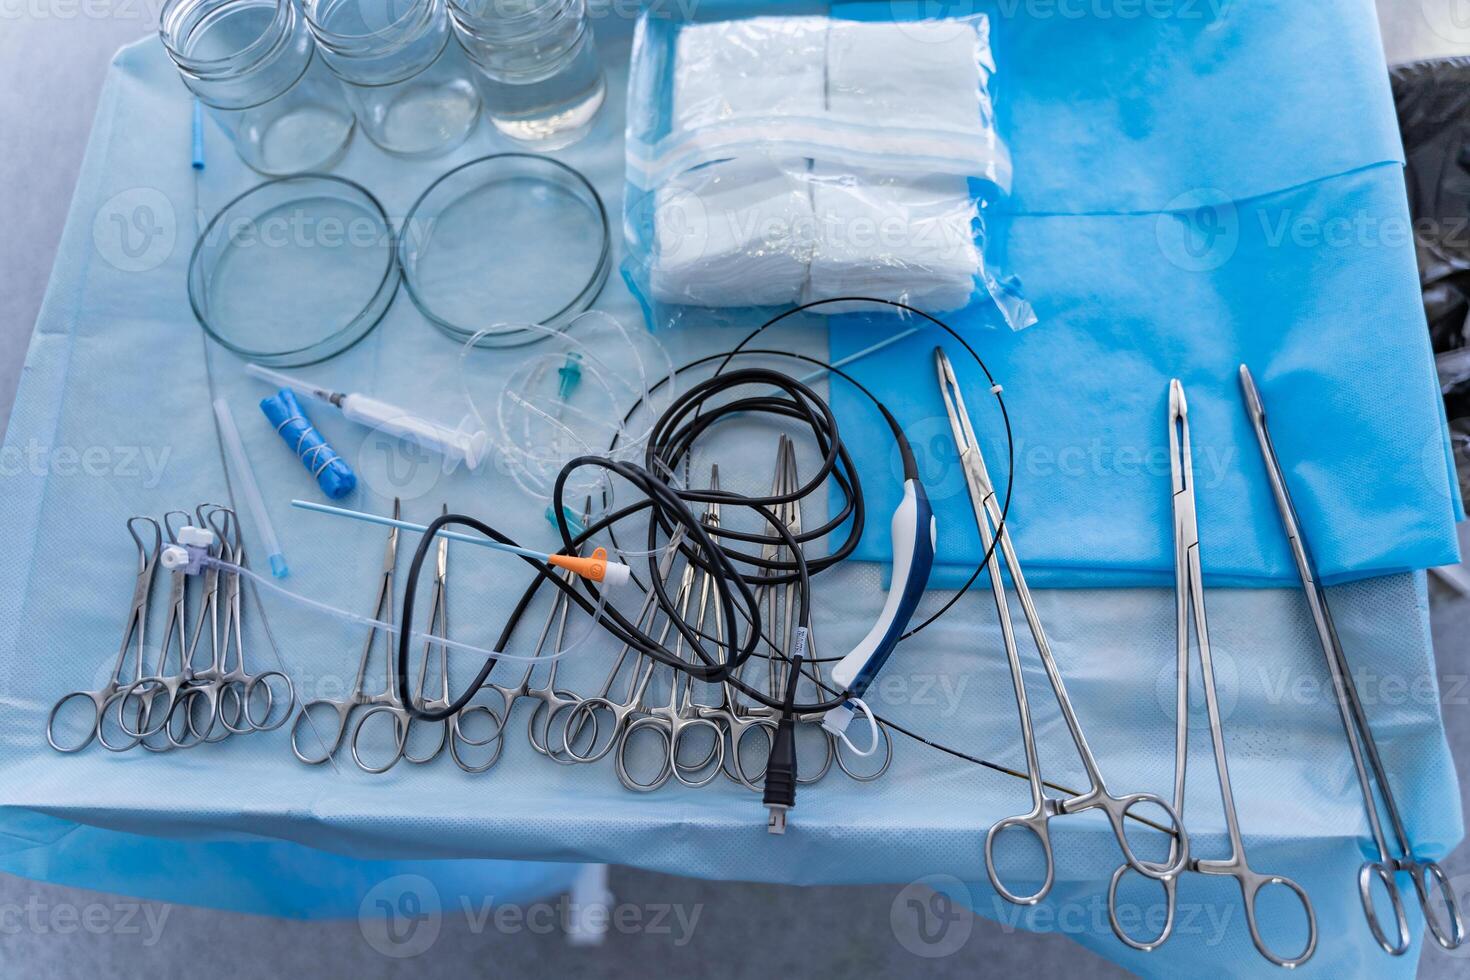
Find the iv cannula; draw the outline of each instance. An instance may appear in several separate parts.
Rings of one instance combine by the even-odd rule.
[[[591,556],[571,555],[538,551],[499,541],[479,535],[471,535],[441,528],[436,531],[437,536],[535,560],[568,570],[581,577],[611,586],[621,586],[631,581],[631,569],[628,565],[609,559],[605,548],[597,547]],[[342,517],[422,534],[430,530],[427,526],[394,518],[294,498],[291,502],[293,507],[331,516]]]

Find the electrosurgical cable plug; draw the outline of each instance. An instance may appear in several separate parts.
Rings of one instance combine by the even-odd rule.
[[[202,570],[203,564],[215,542],[215,535],[209,529],[186,526],[177,531],[174,542],[165,547],[160,554],[160,560],[164,567],[171,571],[181,571],[189,575],[196,575]]]
[[[800,676],[800,670],[807,644],[807,627],[799,627],[793,631],[793,648],[796,654],[791,658],[780,718],[773,738],[765,772],[763,802],[768,811],[767,829],[770,834],[785,834],[788,813],[795,805],[798,769],[795,739],[796,720],[793,707]]]

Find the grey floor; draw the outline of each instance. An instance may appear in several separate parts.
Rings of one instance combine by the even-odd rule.
[[[150,907],[137,932],[27,929],[10,909],[111,906],[115,897],[0,877],[0,962],[33,976],[92,977],[211,975],[225,978],[273,975],[448,976],[557,974],[627,976],[685,969],[744,975],[791,971],[833,976],[867,972],[954,976],[1040,974],[1071,968],[1099,978],[1126,974],[1061,937],[1010,932],[977,918],[963,948],[940,959],[921,960],[895,941],[888,914],[900,891],[896,886],[807,888],[698,882],[615,868],[611,883],[620,903],[676,903],[701,912],[691,939],[682,945],[666,934],[613,932],[602,950],[574,949],[560,935],[475,929],[469,920],[446,916],[432,958],[396,960],[383,957],[366,941],[356,922],[310,924],[160,906]],[[0,211],[8,225],[0,240],[0,430],[7,422],[27,343],[50,271],[108,58],[116,47],[149,32],[159,4],[151,0],[81,3],[70,0],[0,3]],[[1470,51],[1470,24],[1460,0],[1376,0],[1390,61]],[[1466,670],[1466,637],[1470,637],[1470,602],[1436,594],[1432,610],[1441,677]],[[1465,807],[1470,812],[1470,712],[1462,705],[1447,705],[1446,721],[1458,761]],[[1463,977],[1464,962],[1429,950],[1419,972],[1423,978]],[[1464,846],[1445,864],[1452,877],[1470,872],[1470,846]]]

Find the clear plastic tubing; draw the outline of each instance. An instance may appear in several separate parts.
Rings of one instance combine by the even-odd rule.
[[[326,65],[341,80],[358,121],[369,138],[385,151],[405,156],[432,156],[449,152],[465,141],[478,119],[481,103],[463,52],[451,35],[445,0],[302,0],[302,7]]]
[[[605,99],[605,82],[584,0],[447,0],[455,32],[472,65],[489,118],[502,134],[527,146],[545,151],[574,143],[587,133]]]
[[[356,128],[341,85],[321,61],[305,19],[292,0],[165,0],[160,13],[160,36],[183,81],[230,138],[238,155],[247,165],[264,174],[278,176],[329,169],[341,158]]]

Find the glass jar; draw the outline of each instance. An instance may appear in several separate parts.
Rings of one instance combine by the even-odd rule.
[[[543,151],[569,145],[586,134],[605,99],[605,83],[584,0],[447,0],[456,35],[476,70],[475,76],[490,119],[500,132],[516,141]]]
[[[331,168],[340,158],[352,136],[355,122],[339,84],[316,56],[316,46],[302,16],[291,0],[166,0],[160,12],[160,37],[184,82],[229,136],[244,163],[266,175],[279,176]]]
[[[479,116],[480,99],[462,52],[452,39],[445,0],[303,0],[303,10],[326,63],[342,82],[363,131],[383,150],[406,156],[429,156],[448,152],[462,143],[472,130]]]

